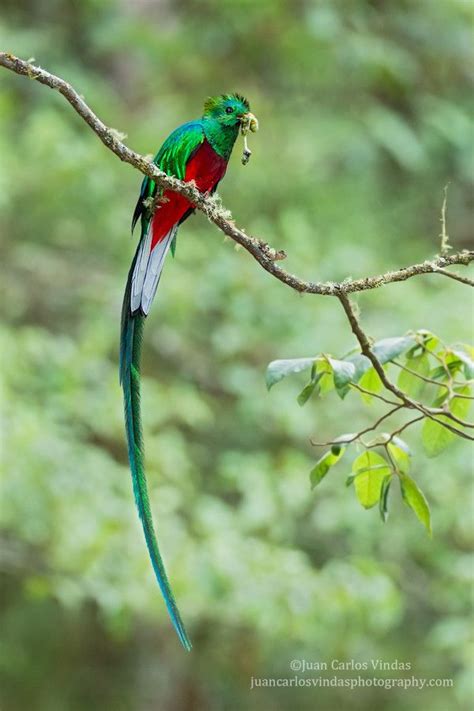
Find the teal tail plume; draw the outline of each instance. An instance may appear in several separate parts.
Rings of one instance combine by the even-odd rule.
[[[187,651],[191,650],[192,646],[185,629],[168,580],[155,535],[151,513],[144,464],[144,454],[140,408],[140,361],[142,337],[145,318],[140,312],[132,315],[130,308],[131,281],[136,259],[135,257],[128,276],[122,311],[120,353],[120,381],[123,389],[126,431],[128,446],[128,454],[133,484],[134,497],[143,529],[152,565],[172,622],[182,644]]]

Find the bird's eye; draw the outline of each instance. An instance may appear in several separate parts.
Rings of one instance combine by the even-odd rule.
[[[233,107],[229,106],[226,109],[226,113],[229,114],[233,113],[234,110]]]

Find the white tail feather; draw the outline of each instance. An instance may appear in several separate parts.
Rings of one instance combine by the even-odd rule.
[[[177,230],[177,226],[174,226],[160,242],[150,251],[151,239],[151,229],[149,229],[147,235],[143,240],[138,253],[132,278],[131,297],[131,309],[132,313],[141,308],[142,312],[146,315],[148,314],[158,285],[166,255]]]
[[[150,254],[151,238],[151,226],[149,226],[148,231],[142,240],[139,249],[132,278],[131,297],[131,306],[132,312],[138,308],[139,308],[141,301],[141,295],[148,262]]]

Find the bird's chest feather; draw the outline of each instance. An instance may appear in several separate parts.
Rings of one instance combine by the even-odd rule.
[[[212,191],[225,174],[227,165],[227,161],[216,153],[206,139],[187,163],[184,181],[188,182],[194,181],[200,192]],[[186,198],[179,194],[171,191],[165,191],[160,204],[156,210],[152,222],[152,247],[163,238],[175,224],[179,222],[192,205]]]
[[[216,183],[222,179],[225,173],[227,165],[227,161],[216,153],[207,140],[205,140],[188,163],[186,167],[185,180],[188,181],[194,180],[198,188],[201,192],[212,190]]]

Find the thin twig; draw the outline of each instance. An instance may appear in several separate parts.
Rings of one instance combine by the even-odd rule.
[[[336,444],[341,444],[341,446],[347,445],[359,439],[363,435],[376,429],[384,420],[388,419],[391,415],[400,410],[403,409],[403,405],[397,405],[379,418],[374,424],[355,434],[348,440],[340,441],[335,440],[323,443],[310,440],[311,444],[318,447],[323,446],[330,446]]]
[[[467,277],[459,275],[457,272],[451,272],[441,267],[436,270],[438,273],[457,281],[470,286],[474,288],[474,281]]]
[[[444,196],[441,211],[441,215],[440,219],[442,226],[442,230],[439,236],[441,237],[441,253],[444,257],[451,249],[449,242],[449,237],[447,233],[447,202],[448,184],[446,184],[444,188]]]
[[[382,446],[386,448],[388,444],[392,442],[395,437],[400,434],[406,429],[413,424],[417,422],[425,419],[425,415],[420,415],[403,424],[402,426],[394,431],[388,435],[388,439],[383,442],[376,442],[372,444],[364,444],[364,448],[369,449],[374,448],[378,446]]]
[[[417,422],[424,419],[424,415],[421,415],[408,421],[398,429],[391,433],[390,437],[386,444],[390,443],[394,438],[396,436],[401,433],[410,426],[416,422]]]
[[[474,429],[474,423],[464,420],[458,417],[451,412],[445,410],[442,414],[455,422],[460,425],[466,428]]]
[[[380,400],[387,404],[393,405],[397,405],[397,403],[377,393],[364,388],[357,383],[351,382],[348,384],[353,388],[360,392]]]
[[[429,384],[447,389],[452,396],[457,398],[470,400],[474,400],[474,396],[466,395],[454,391],[448,384],[422,375],[393,359],[391,363],[410,374]],[[468,384],[470,381],[463,382],[453,381],[454,386],[462,387]]]
[[[414,376],[427,383],[440,387],[444,387],[449,391],[450,389],[448,384],[437,381],[437,380],[426,377],[402,364],[395,360],[392,360],[391,363],[408,373]]]

